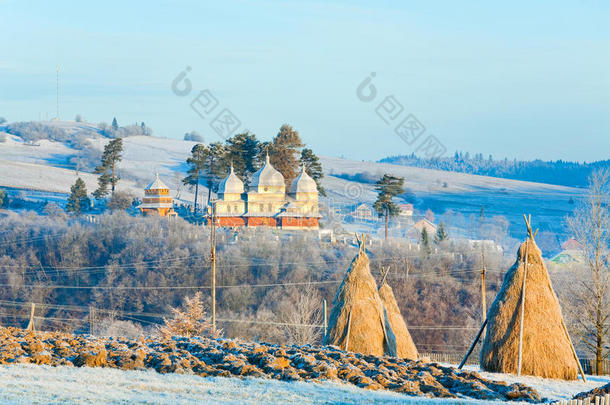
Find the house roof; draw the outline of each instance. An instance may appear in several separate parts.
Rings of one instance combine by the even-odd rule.
[[[582,250],[583,246],[582,244],[573,238],[571,238],[561,244],[561,248],[564,250]]]
[[[144,189],[147,190],[154,190],[165,189],[169,190],[169,187],[164,183],[160,180],[159,175],[160,174],[156,173],[156,178]]]

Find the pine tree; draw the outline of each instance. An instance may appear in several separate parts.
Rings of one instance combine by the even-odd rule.
[[[113,129],[114,132],[118,131],[119,127],[117,122],[116,117],[114,117],[111,125]]]
[[[207,161],[210,154],[210,149],[202,144],[196,144],[191,151],[191,155],[187,160],[187,164],[190,166],[186,177],[181,181],[186,185],[195,186],[194,207],[194,213],[197,214],[198,192],[201,174],[205,170]]]
[[[216,192],[220,182],[228,173],[230,164],[226,158],[226,148],[221,142],[216,142],[209,145],[210,152],[206,160],[205,164],[208,192],[208,206],[211,201],[211,193],[212,191]]]
[[[388,226],[389,218],[397,216],[400,212],[400,210],[396,203],[392,202],[392,198],[404,192],[403,186],[404,182],[404,178],[394,176],[389,174],[385,174],[380,180],[376,182],[376,190],[378,193],[378,197],[374,204],[374,208],[378,215],[385,217],[385,240],[388,236]]]
[[[423,227],[421,234],[421,241],[423,253],[424,252],[427,256],[430,252],[430,247],[429,236],[426,227]]]
[[[318,192],[323,196],[327,196],[325,190],[321,184],[321,180],[324,176],[323,169],[318,157],[314,154],[312,150],[305,147],[301,152],[300,164],[305,165],[305,168],[308,175],[313,178],[317,185]]]
[[[86,185],[83,180],[79,176],[73,186],[71,186],[71,191],[66,208],[67,211],[74,213],[78,215],[82,212],[87,210],[90,205],[90,200],[87,195]]]
[[[96,167],[94,173],[99,174],[98,183],[98,189],[93,193],[96,199],[101,199],[108,194],[107,186],[110,184],[112,193],[114,195],[115,187],[119,179],[116,175],[116,165],[121,159],[121,154],[123,149],[122,138],[116,138],[118,139],[111,140],[105,147],[103,152],[100,166]]]
[[[440,222],[435,236],[435,243],[438,244],[447,239],[448,239],[448,234],[446,230],[443,222]]]
[[[270,162],[284,177],[286,186],[289,187],[292,182],[296,177],[298,172],[299,158],[299,149],[304,146],[298,132],[289,125],[284,123],[281,127],[279,132],[273,140],[270,152]]]
[[[259,153],[259,145],[260,143],[255,134],[245,132],[236,135],[226,140],[226,159],[232,163],[236,175],[242,179],[247,186],[248,186],[250,177],[258,168],[257,160]]]

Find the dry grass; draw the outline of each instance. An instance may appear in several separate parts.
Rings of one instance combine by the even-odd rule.
[[[329,320],[329,329],[324,342],[350,351],[379,356],[388,355],[396,356],[396,342],[389,322],[385,316],[382,302],[378,292],[376,283],[369,270],[369,259],[362,249],[352,262],[343,281],[340,286],[333,302],[333,306]],[[348,328],[350,314],[351,312],[351,324]]]
[[[416,347],[409,332],[403,317],[401,314],[391,287],[385,282],[384,282],[379,290],[379,295],[386,310],[386,314],[396,339],[396,355],[401,358],[406,358],[412,360],[418,360],[418,352]]]
[[[578,368],[572,353],[569,340],[562,326],[562,314],[558,299],[551,285],[550,279],[539,249],[531,239],[529,242],[523,338],[522,374],[551,378],[572,380],[577,378]],[[517,373],[519,331],[520,321],[520,306],[524,269],[525,242],[519,248],[516,262],[506,273],[502,286],[488,313],[488,325],[480,356],[481,367],[487,371],[509,373]]]

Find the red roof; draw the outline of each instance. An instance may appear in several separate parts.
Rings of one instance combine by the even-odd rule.
[[[579,242],[573,238],[570,238],[561,245],[562,249],[565,250],[581,250],[584,246]]]

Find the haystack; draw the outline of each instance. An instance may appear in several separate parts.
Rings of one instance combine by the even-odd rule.
[[[396,341],[389,322],[384,313],[383,305],[377,289],[377,285],[369,270],[369,260],[364,250],[364,241],[362,241],[360,251],[353,260],[336,294],[330,315],[327,334],[323,343],[337,346],[342,349],[359,353],[378,356],[388,355],[396,356]]]
[[[386,312],[386,314],[395,337],[396,341],[396,357],[405,358],[412,360],[418,360],[418,352],[416,347],[409,332],[403,317],[397,304],[392,288],[384,281],[379,291],[379,294]]]
[[[522,374],[551,378],[572,380],[577,378],[578,368],[572,349],[571,342],[564,327],[560,304],[552,287],[547,270],[540,251],[531,237],[523,243],[518,250],[517,260],[504,277],[503,284],[487,314],[488,319],[487,330],[480,355],[480,365],[485,370],[494,372],[517,373],[521,302],[525,261],[526,243],[528,246],[523,331]]]

